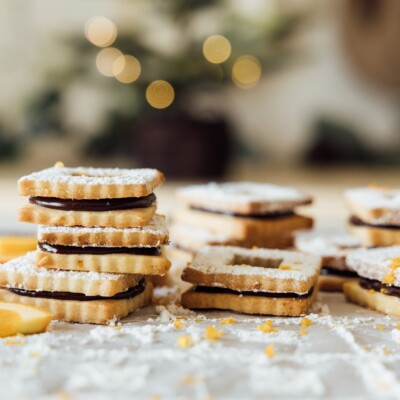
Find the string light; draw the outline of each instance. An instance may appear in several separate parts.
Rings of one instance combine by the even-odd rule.
[[[113,70],[115,78],[122,83],[128,84],[133,82],[137,80],[141,73],[141,65],[139,61],[134,57],[130,55],[125,55],[118,57],[115,61],[113,65]]]
[[[95,16],[88,20],[85,26],[85,34],[88,40],[93,44],[99,47],[107,47],[111,45],[115,42],[117,35],[117,29],[115,25],[112,21],[105,17]]]
[[[261,65],[258,59],[252,56],[246,55],[238,58],[235,62],[232,69],[232,79],[235,85],[240,88],[244,89],[248,89],[253,87],[257,84],[260,79],[261,75]]]
[[[174,99],[175,95],[174,90],[171,84],[166,81],[162,80],[158,80],[151,83],[146,90],[146,98],[149,104],[153,107],[158,109],[162,109],[166,108],[171,105]]]
[[[231,45],[228,39],[221,35],[212,35],[205,40],[203,44],[203,53],[205,58],[211,63],[218,64],[222,63],[228,59],[231,54]]]
[[[117,59],[123,56],[120,50],[110,47],[112,48],[107,48],[100,50],[96,57],[96,66],[100,73],[108,77],[116,76],[122,72],[125,64],[119,63],[119,70],[114,65]]]

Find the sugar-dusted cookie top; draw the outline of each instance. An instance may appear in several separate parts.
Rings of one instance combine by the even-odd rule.
[[[375,186],[366,187],[352,188],[345,191],[345,199],[352,213],[363,221],[371,224],[390,225],[400,225],[400,189],[394,189],[383,187]]]
[[[348,269],[345,261],[348,254],[361,246],[361,242],[356,238],[344,232],[340,233],[326,233],[315,231],[300,231],[295,233],[295,246],[298,250],[306,253],[318,255],[323,258],[323,266],[343,270]]]
[[[153,247],[168,244],[169,236],[166,224],[165,217],[161,215],[155,215],[152,219],[149,224],[142,227],[121,229],[123,228],[75,227],[55,226],[39,225],[38,230],[38,238],[39,242],[57,245],[76,246],[89,246],[94,247],[98,246],[113,247]]]
[[[198,285],[222,287],[240,291],[256,291],[299,293],[307,293],[314,285],[319,273],[321,265],[321,257],[292,251],[264,249],[249,249],[227,246],[209,246],[202,249],[195,255],[191,264],[184,270],[182,279]]]
[[[400,287],[400,246],[391,246],[389,247],[375,248],[358,250],[351,253],[347,258],[347,262],[348,266],[362,277],[374,280],[377,280],[389,285]]]
[[[118,198],[143,197],[150,194],[164,181],[164,177],[162,173],[155,169],[130,169],[108,168],[92,168],[78,167],[72,168],[55,166],[23,177],[19,179],[18,184],[20,194],[24,196],[29,196],[52,197],[70,199],[97,199]]]
[[[195,185],[182,188],[178,192],[178,196],[188,205],[194,207],[203,208],[212,211],[243,214],[262,214],[267,213],[291,211],[294,207],[311,203],[313,199],[294,188],[263,183],[241,182],[234,182],[232,183],[212,183],[201,185]]]

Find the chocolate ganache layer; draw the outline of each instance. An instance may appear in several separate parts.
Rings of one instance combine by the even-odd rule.
[[[384,284],[377,280],[372,280],[365,278],[361,278],[359,282],[359,285],[364,289],[369,290],[373,290],[388,295],[398,297],[400,298],[400,287],[392,286]]]
[[[124,292],[119,293],[111,297],[95,296],[87,296],[80,293],[62,292],[35,291],[13,288],[3,288],[15,294],[28,297],[43,298],[49,299],[64,300],[84,301],[107,300],[122,300],[131,299],[136,296],[140,294],[144,291],[146,287],[146,282],[143,278],[137,285],[131,288]]]
[[[96,247],[88,246],[84,247],[72,246],[56,245],[45,243],[39,243],[38,246],[41,251],[57,254],[88,254],[95,255],[118,254],[145,255],[146,256],[159,256],[162,254],[161,247]]]
[[[36,205],[47,208],[65,211],[95,211],[99,212],[104,211],[121,210],[141,208],[150,208],[156,201],[156,197],[153,193],[145,197],[137,197],[125,198],[109,199],[87,200],[63,199],[51,197],[30,197],[29,202]]]
[[[236,213],[230,212],[218,211],[205,208],[197,207],[193,207],[193,206],[189,208],[195,211],[199,211],[229,216],[236,217],[248,218],[257,219],[268,219],[272,220],[285,217],[289,217],[295,215],[294,211],[274,212],[260,214],[256,213],[246,214]]]
[[[309,292],[303,294],[293,293],[282,293],[254,291],[238,291],[226,288],[213,287],[203,286],[196,286],[194,290],[198,293],[223,294],[230,294],[248,296],[266,297],[273,298],[294,298],[299,299],[306,298],[310,297],[313,292],[313,288],[311,288]]]
[[[350,223],[355,226],[364,226],[374,228],[380,228],[387,229],[400,230],[400,226],[394,225],[374,224],[370,224],[362,220],[355,216],[352,216],[350,219]]]
[[[356,272],[347,270],[338,270],[333,268],[327,267],[323,267],[320,274],[324,276],[331,276],[331,275],[343,277],[354,278],[358,277],[358,275]]]

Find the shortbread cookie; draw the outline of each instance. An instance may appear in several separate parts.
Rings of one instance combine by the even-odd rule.
[[[4,288],[0,289],[0,300],[7,302],[16,302],[40,308],[51,313],[54,319],[61,321],[100,324],[107,324],[109,321],[123,318],[140,307],[147,305],[150,301],[152,296],[152,284],[143,280],[135,286],[122,293],[110,298],[98,296],[87,296],[80,294],[65,292],[46,292],[28,291],[21,289]]]
[[[28,252],[36,249],[37,243],[37,238],[29,236],[2,236],[0,239],[0,264],[8,261],[12,259],[23,255]]]
[[[143,226],[149,223],[153,217],[156,211],[156,206],[154,202],[150,207],[142,208],[136,208],[123,210],[107,211],[73,211],[53,209],[47,208],[36,204],[28,203],[20,208],[18,217],[20,222],[24,222],[43,225],[68,226],[103,227],[123,228],[138,227]]]
[[[86,248],[72,247],[67,250],[68,246],[47,245],[46,247],[39,247],[36,253],[36,265],[40,267],[65,270],[80,271],[105,272],[109,273],[126,274],[161,275],[165,274],[168,270],[170,266],[170,262],[162,253],[160,248],[154,247],[122,248],[120,253],[117,252],[118,248],[94,247],[84,247]],[[43,249],[50,250],[45,252]],[[94,253],[99,251],[103,253]]]
[[[124,292],[130,288],[137,285],[142,278],[140,275],[124,274],[116,274],[89,272],[84,272],[66,271],[36,267],[34,263],[35,259],[35,253],[31,252],[22,257],[14,259],[0,266],[0,286],[16,288],[31,291],[60,292],[64,292],[81,293],[87,296],[94,296],[111,297],[119,293]]]
[[[182,276],[182,280],[201,286],[229,289],[242,292],[250,291],[307,295],[314,288],[321,266],[321,258],[317,256],[304,254],[299,252],[263,249],[247,249],[236,247],[212,246],[201,249],[195,256],[193,260],[184,271]]]
[[[38,229],[38,239],[40,243],[45,243],[53,245],[76,246],[80,246],[84,247],[88,246],[123,247],[136,247],[141,246],[154,247],[168,244],[169,236],[164,216],[159,215],[155,215],[149,224],[142,227],[121,229],[122,228],[102,228],[70,227],[48,226],[41,225]]]
[[[221,289],[197,286],[197,287],[190,289],[182,295],[181,302],[184,307],[191,309],[212,309],[229,310],[249,314],[273,315],[278,316],[300,316],[307,313],[315,297],[316,290],[312,290],[311,292],[304,295],[295,295],[290,293],[246,292],[235,291],[228,289]]]
[[[236,217],[215,213],[188,209],[176,213],[173,217],[174,222],[189,225],[197,229],[207,230],[213,234],[218,234],[226,236],[231,241],[238,241],[247,247],[253,246],[268,247],[287,247],[291,245],[293,241],[293,231],[312,228],[313,220],[310,218],[293,214],[284,215],[253,218],[245,217]]]
[[[345,192],[345,197],[348,205],[354,216],[369,224],[386,225],[393,225],[400,226],[400,190],[376,186],[371,186],[369,187],[364,187],[349,189]]]
[[[52,197],[62,199],[110,199],[123,198],[142,197],[150,195],[164,180],[163,174],[155,169],[131,169],[89,168],[79,167],[75,168],[59,167],[55,166],[20,178],[18,182],[19,191],[22,196],[45,197]]]
[[[296,206],[309,204],[313,201],[310,197],[293,188],[269,184],[246,182],[234,182],[232,183],[211,183],[204,185],[196,185],[183,188],[178,191],[178,195],[188,206],[205,210],[225,213],[245,215],[254,214],[267,214],[271,213],[292,211]]]
[[[338,270],[348,270],[346,263],[346,256],[352,251],[361,247],[361,243],[357,238],[345,233],[324,233],[315,231],[305,232],[302,231],[295,234],[295,246],[298,250],[306,253],[318,255],[322,257],[322,263],[323,267]]]
[[[363,307],[389,315],[396,318],[400,318],[400,289],[398,288],[399,293],[396,295],[388,295],[372,289],[363,288],[358,281],[353,281],[351,282],[346,282],[343,287],[343,290],[347,300]]]
[[[383,247],[395,245],[400,243],[400,226],[388,225],[378,225],[368,224],[358,218],[353,216],[349,221],[348,228],[352,235],[358,238],[365,247]]]

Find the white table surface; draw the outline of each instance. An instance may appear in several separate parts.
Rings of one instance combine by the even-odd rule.
[[[313,325],[306,329],[307,335],[300,335],[299,318],[270,318],[277,329],[276,333],[266,334],[257,330],[257,326],[267,319],[228,313],[209,312],[198,315],[175,306],[174,301],[180,297],[177,289],[158,289],[158,296],[170,298],[166,306],[149,306],[132,315],[122,323],[121,328],[61,323],[53,322],[48,333],[18,339],[21,344],[11,345],[4,339],[0,340],[0,399],[56,399],[60,400],[83,399],[247,399],[327,398],[331,399],[400,398],[400,332],[397,328],[398,320],[346,303],[342,295],[320,293],[309,318],[313,320]],[[277,176],[269,181],[298,185],[317,197],[318,201],[309,213],[317,217],[319,226],[326,228],[343,227],[347,214],[341,198],[341,192],[344,187],[376,181],[386,185],[398,183],[399,174],[376,171],[333,173],[326,175],[297,171]],[[15,180],[2,178],[0,182],[0,231],[7,232],[25,230],[34,232],[34,227],[15,224],[17,207],[25,201],[16,195]],[[158,191],[161,212],[168,211],[173,205],[173,190],[176,185],[168,185]],[[211,342],[203,338],[205,326],[214,326],[224,331],[220,340]],[[184,334],[191,335],[194,345],[184,349],[177,345],[177,338]],[[275,355],[271,360],[262,352],[268,344],[274,344]],[[234,316],[238,324],[220,326],[220,318]],[[185,318],[182,329],[177,330],[171,321],[180,316]],[[235,179],[248,179],[248,173],[237,173]],[[253,173],[254,179],[260,180],[260,174]]]

